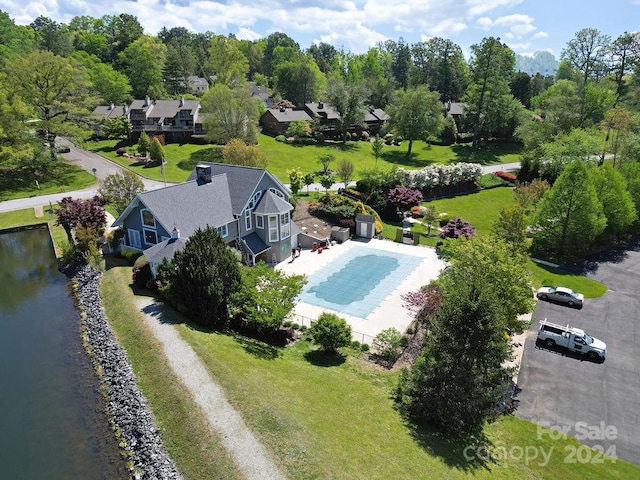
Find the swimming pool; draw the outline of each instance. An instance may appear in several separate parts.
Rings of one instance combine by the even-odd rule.
[[[424,257],[403,254],[372,248],[360,247],[351,249],[335,259],[325,267],[307,278],[308,282],[299,298],[300,301],[337,312],[362,318],[366,318],[408,275],[424,261]]]

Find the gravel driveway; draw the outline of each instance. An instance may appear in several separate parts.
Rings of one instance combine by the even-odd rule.
[[[220,387],[211,376],[204,365],[192,349],[179,335],[172,324],[161,322],[162,308],[151,299],[138,299],[138,307],[144,315],[145,321],[163,347],[163,351],[174,374],[180,379],[202,411],[212,428],[221,436],[222,442],[240,470],[248,480],[278,480],[286,478],[272,461],[262,445],[248,428],[239,414],[229,403]]]

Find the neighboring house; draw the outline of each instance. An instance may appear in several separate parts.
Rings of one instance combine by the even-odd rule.
[[[368,132],[371,136],[375,136],[390,119],[390,117],[383,109],[370,106],[365,113],[364,123]]]
[[[313,119],[305,110],[298,110],[282,107],[269,109],[260,117],[259,124],[265,133],[269,133],[273,135],[285,135],[290,123],[295,121],[302,120],[311,123]]]
[[[208,91],[209,87],[209,83],[205,78],[194,75],[191,75],[186,77],[186,86],[190,93],[197,94],[195,95],[200,95]]]
[[[321,131],[326,134],[331,134],[331,132],[338,131],[338,122],[340,118],[340,114],[330,105],[320,102],[315,102],[311,103],[306,103],[303,108],[312,119],[317,119],[320,126]]]
[[[453,102],[449,101],[443,104],[444,116],[446,117],[450,115],[457,121],[461,118],[464,113],[465,103]]]
[[[133,127],[134,137],[145,131],[149,136],[158,135],[163,135],[167,141],[171,142],[188,140],[194,135],[202,135],[204,132],[200,115],[200,102],[196,100],[186,100],[182,98],[178,100],[151,100],[147,95],[144,100],[134,100],[129,107],[129,119]]]
[[[121,117],[128,117],[129,109],[127,105],[114,105],[113,103],[107,106],[97,106],[92,113],[91,116],[93,120],[93,127],[94,133],[98,136],[102,136],[102,127],[107,120],[109,119]]]
[[[297,120],[303,120],[311,122],[317,120],[319,127],[319,131],[329,138],[338,138],[341,134],[337,126],[341,115],[331,105],[320,102],[307,103],[301,108],[286,108],[282,106],[267,110],[260,118],[260,125],[266,133],[276,135],[285,134],[290,123]],[[376,135],[390,118],[388,114],[379,108],[369,107],[365,114],[362,124],[349,126],[348,132],[360,135],[364,129],[371,135]]]
[[[275,101],[273,96],[268,93],[266,86],[256,85],[254,83],[250,83],[249,91],[252,98],[258,98],[263,101],[267,108],[270,109],[274,107]]]
[[[260,260],[275,263],[285,260],[297,245],[298,228],[292,221],[293,206],[289,202],[290,192],[277,178],[264,169],[249,167],[205,162],[198,165],[185,183],[138,194],[114,223],[112,227],[122,227],[125,233],[122,246],[149,254],[153,260],[149,260],[153,272],[164,258],[170,258],[198,228],[209,227],[217,228],[227,245],[241,250],[245,263],[252,265]]]

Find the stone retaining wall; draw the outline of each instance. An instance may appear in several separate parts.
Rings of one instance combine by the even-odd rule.
[[[107,404],[107,413],[111,419],[114,432],[121,441],[121,445],[128,459],[133,479],[177,479],[181,478],[172,460],[163,446],[159,430],[145,398],[137,387],[136,379],[125,351],[118,343],[106,319],[100,296],[99,281],[101,272],[86,266],[64,271],[76,282],[76,298],[81,315],[81,325],[88,344],[86,347],[100,378]]]

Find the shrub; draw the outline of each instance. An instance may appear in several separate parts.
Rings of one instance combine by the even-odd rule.
[[[325,135],[321,132],[317,132],[315,135],[315,140],[316,138],[317,143],[324,143],[325,139]]]
[[[401,333],[396,328],[389,328],[382,331],[376,335],[373,341],[373,347],[382,357],[389,361],[394,361],[399,355],[403,337]]]
[[[123,156],[126,152],[127,154],[127,149],[125,147],[121,147],[116,150],[116,154],[119,156]]]
[[[463,235],[467,239],[475,235],[475,231],[472,225],[458,217],[450,220],[442,229],[440,233],[440,238],[452,238],[456,239]]]
[[[363,131],[361,134],[361,139],[365,141],[369,139],[370,137],[370,135],[368,131]]]
[[[360,350],[361,346],[361,343],[358,341],[355,340],[351,342],[351,348],[358,350]]]
[[[299,329],[300,331],[304,333],[305,332],[309,329],[308,328],[306,325],[301,325]]]
[[[441,213],[438,217],[438,222],[440,227],[444,227],[450,220],[451,218],[449,214],[445,213]]]
[[[323,312],[317,320],[310,325],[309,332],[313,339],[314,343],[320,345],[323,350],[328,353],[335,353],[339,348],[347,346],[351,343],[351,328],[343,318],[331,313]]]
[[[136,259],[142,256],[142,252],[141,252],[127,248],[123,248],[120,253],[120,255],[128,261],[130,265],[133,265]]]
[[[370,346],[368,344],[364,343],[362,343],[360,347],[361,351],[366,352],[370,350]]]
[[[117,251],[120,246],[120,242],[122,238],[123,238],[125,234],[124,229],[121,227],[111,231],[107,235],[107,241],[109,245],[113,251]]]
[[[498,177],[509,182],[515,182],[517,178],[515,174],[508,172],[502,171],[498,171],[494,174]]]
[[[140,288],[144,288],[148,282],[152,280],[152,274],[149,262],[145,261],[134,267],[132,277],[133,282],[136,287]]]
[[[294,323],[291,324],[290,327],[296,330],[299,330],[300,329],[300,325],[299,324],[294,322]]]
[[[275,137],[275,139],[277,142],[281,142],[286,143],[286,137],[283,135],[279,135]]]
[[[343,218],[339,219],[338,224],[339,226],[344,228],[348,228],[353,231],[355,228],[355,219],[349,218]]]
[[[282,323],[283,328],[284,327],[291,327],[292,325],[292,321],[286,320]]]

